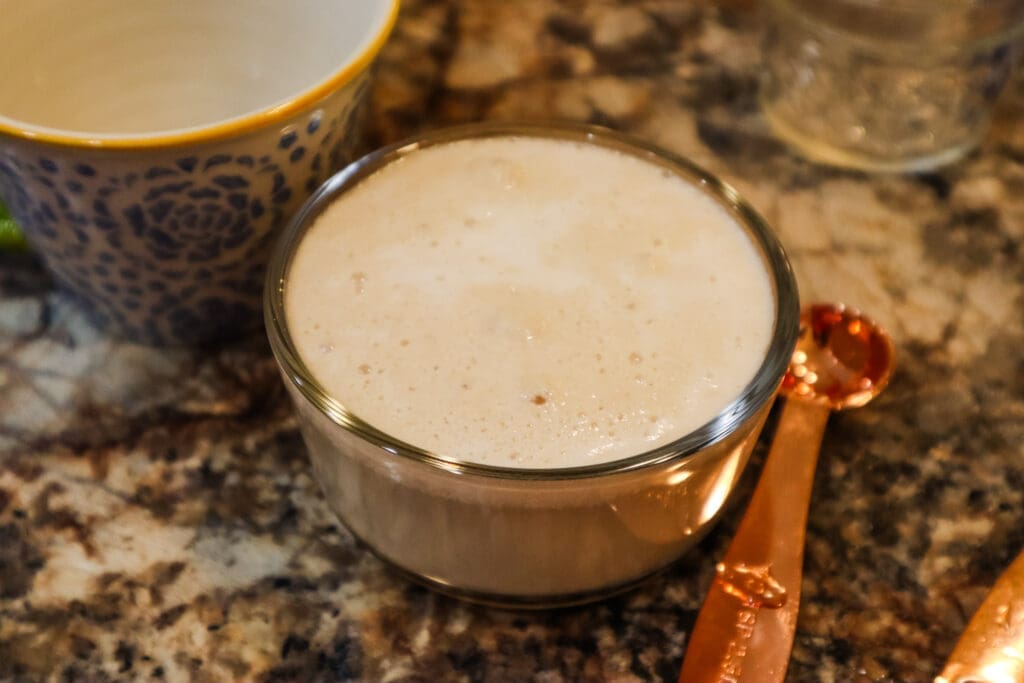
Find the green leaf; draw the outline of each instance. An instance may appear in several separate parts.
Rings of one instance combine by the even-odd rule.
[[[27,244],[20,230],[4,205],[0,202],[0,250],[20,251],[27,248]]]

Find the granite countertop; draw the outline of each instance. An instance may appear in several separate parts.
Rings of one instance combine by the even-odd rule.
[[[955,168],[921,177],[872,177],[817,167],[791,154],[769,135],[755,105],[756,18],[745,2],[702,3],[674,0],[409,0],[381,64],[367,146],[444,124],[482,119],[568,119],[595,122],[630,131],[696,160],[737,186],[776,228],[790,253],[804,298],[854,302],[888,326],[898,342],[900,367],[888,391],[868,407],[833,417],[825,439],[810,514],[802,603],[789,681],[929,681],[988,588],[1024,545],[1024,300],[1024,88],[1015,84],[983,149]],[[104,339],[60,296],[30,254],[0,254],[0,680],[59,680],[676,681],[690,628],[743,506],[738,504],[691,555],[635,592],[588,607],[537,613],[505,612],[463,604],[406,583],[358,545],[330,514],[309,469],[306,453],[266,343],[259,336],[202,353],[154,350]],[[760,445],[739,494],[748,495],[765,452]]]

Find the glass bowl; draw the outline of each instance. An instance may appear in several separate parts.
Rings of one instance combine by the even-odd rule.
[[[582,603],[623,590],[666,567],[694,546],[716,519],[744,468],[788,364],[798,332],[799,310],[796,282],[782,248],[763,219],[728,186],[690,162],[622,134],[591,126],[480,124],[431,132],[371,153],[332,177],[302,207],[278,242],[271,261],[265,293],[265,317],[270,343],[297,411],[299,425],[327,501],[351,532],[376,554],[414,580],[445,593],[475,601],[506,606],[541,607]],[[428,452],[381,432],[346,409],[340,398],[330,395],[303,364],[290,337],[284,306],[289,269],[296,248],[315,219],[333,200],[382,167],[431,145],[490,136],[544,137],[606,147],[644,159],[688,180],[723,206],[746,231],[759,252],[774,289],[774,328],[761,367],[740,395],[708,423],[668,444],[620,460],[574,468],[533,469],[486,466]]]

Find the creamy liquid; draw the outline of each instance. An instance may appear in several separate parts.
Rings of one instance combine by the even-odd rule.
[[[576,467],[633,456],[679,438],[709,421],[741,393],[761,365],[773,330],[774,300],[768,273],[750,238],[725,209],[686,180],[653,163],[599,146],[536,138],[506,137],[453,142],[420,150],[386,166],[334,201],[304,236],[291,264],[285,288],[286,321],[300,356],[322,386],[359,418],[397,439],[445,456],[482,464],[527,468]]]

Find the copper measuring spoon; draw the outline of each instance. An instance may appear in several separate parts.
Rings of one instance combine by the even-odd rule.
[[[1007,683],[1024,680],[1024,552],[1022,552],[1002,574],[972,618],[946,663],[941,675],[935,679],[935,683]]]
[[[817,457],[830,411],[865,405],[886,386],[894,367],[894,346],[886,331],[857,311],[840,305],[814,304],[802,310],[800,336],[780,391],[786,398],[771,448],[755,491],[709,591],[689,639],[679,683],[723,682],[728,683],[767,683],[784,680],[793,643],[799,605],[807,515]]]

